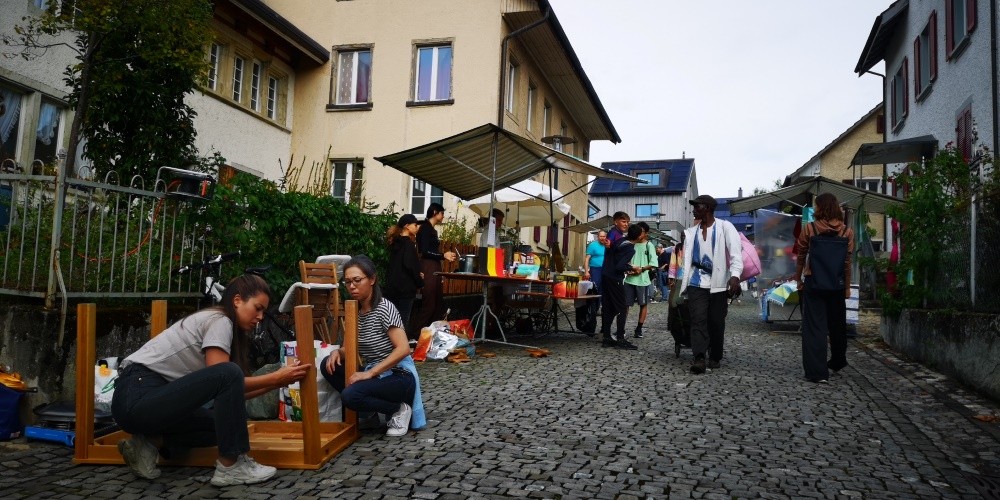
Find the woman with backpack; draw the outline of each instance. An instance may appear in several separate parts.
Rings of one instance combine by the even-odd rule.
[[[812,382],[826,383],[831,369],[835,374],[847,366],[846,351],[846,298],[850,298],[851,257],[854,247],[854,232],[844,224],[844,214],[835,195],[825,192],[817,197],[814,204],[814,221],[805,226],[798,237],[799,249],[795,276],[803,309],[802,332],[803,365],[806,378]],[[827,339],[828,335],[832,357],[827,362]]]

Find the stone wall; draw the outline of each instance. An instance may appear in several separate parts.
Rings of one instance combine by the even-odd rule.
[[[28,387],[37,388],[37,392],[29,393],[22,400],[19,410],[23,422],[28,426],[35,421],[31,409],[42,404],[58,401],[75,401],[77,320],[75,306],[71,306],[67,313],[63,342],[59,343],[60,312],[46,310],[39,305],[0,305],[0,362],[20,374]],[[149,339],[150,307],[134,307],[98,308],[96,350],[98,359],[109,356],[125,357]],[[193,308],[176,306],[168,310],[168,323],[191,312]]]
[[[883,340],[895,350],[935,370],[955,378],[964,384],[996,400],[1000,400],[1000,315],[933,310],[905,310],[898,320],[882,316],[881,329]]]

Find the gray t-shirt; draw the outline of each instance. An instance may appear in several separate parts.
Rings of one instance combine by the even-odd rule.
[[[169,382],[206,367],[204,349],[210,347],[219,347],[229,354],[233,336],[233,322],[220,311],[207,310],[197,312],[177,322],[149,341],[134,353],[126,358],[127,364],[141,364],[161,375]]]

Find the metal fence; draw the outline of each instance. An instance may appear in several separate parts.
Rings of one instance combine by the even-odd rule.
[[[934,272],[927,276],[913,278],[926,280],[933,293],[927,301],[930,308],[949,308],[988,313],[1000,313],[1000,295],[997,291],[1000,286],[1000,193],[995,192],[982,195],[963,210],[950,214],[947,221],[945,234],[939,235],[946,244],[939,258],[939,264]]]
[[[163,181],[155,181],[151,191],[142,178],[134,177],[127,186],[120,185],[113,176],[99,182],[76,178],[65,179],[62,191],[65,195],[60,203],[57,176],[0,172],[0,240],[5,244],[0,273],[0,294],[42,298],[51,301],[57,293],[69,298],[90,297],[196,297],[201,295],[196,277],[182,279],[170,276],[171,270],[185,263],[202,259],[207,252],[203,228],[188,223],[183,215],[184,202],[168,197]]]

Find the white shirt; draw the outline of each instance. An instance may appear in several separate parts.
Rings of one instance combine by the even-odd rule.
[[[728,287],[728,282],[731,276],[740,276],[743,270],[742,253],[742,243],[738,232],[730,222],[716,218],[711,227],[707,228],[707,238],[703,239],[700,225],[693,226],[685,230],[684,261],[683,267],[684,273],[681,289],[682,294],[689,285],[693,273],[699,269],[694,268],[692,263],[695,238],[699,238],[699,246],[704,256],[712,244],[713,229],[715,233],[715,244],[711,251],[710,259],[713,264],[713,270],[708,284],[712,293],[725,292]],[[729,263],[726,267],[727,258]]]

